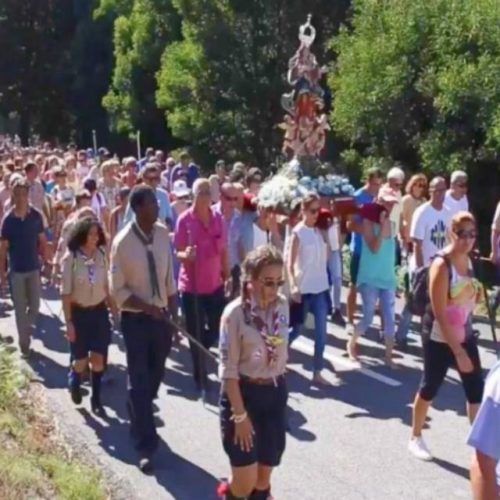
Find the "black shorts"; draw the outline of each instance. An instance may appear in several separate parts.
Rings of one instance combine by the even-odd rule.
[[[242,450],[238,444],[234,444],[234,423],[230,419],[232,415],[231,406],[227,395],[223,394],[220,401],[220,418],[223,446],[232,467],[243,467],[257,463],[265,466],[274,467],[279,465],[285,448],[286,440],[286,408],[288,393],[285,381],[283,377],[274,385],[258,385],[240,380],[240,388],[244,404],[255,431],[253,448],[248,452]]]
[[[360,254],[353,253],[351,254],[350,267],[350,276],[351,284],[355,284],[356,286],[359,269],[360,259]]]
[[[76,338],[75,342],[70,342],[71,359],[75,360],[84,359],[92,352],[106,356],[111,339],[111,328],[108,310],[104,302],[94,307],[88,308],[84,308],[74,305],[72,307],[72,318],[76,334]]]
[[[421,398],[426,401],[432,401],[437,394],[450,367],[456,367],[456,362],[455,357],[448,344],[443,342],[438,342],[427,338],[423,343],[423,349],[424,369],[419,392]],[[482,399],[484,387],[484,382],[476,339],[472,337],[462,344],[473,364],[474,370],[470,373],[459,373],[466,396],[467,401],[472,404],[479,404]]]

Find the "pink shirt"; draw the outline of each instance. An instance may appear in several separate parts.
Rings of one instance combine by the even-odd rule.
[[[218,213],[210,212],[210,223],[206,227],[195,214],[193,208],[189,208],[178,218],[175,234],[175,248],[182,251],[188,246],[196,246],[196,259],[192,262],[181,263],[178,286],[180,292],[203,294],[211,294],[223,285],[222,274],[222,254],[227,246],[227,230],[224,218]]]

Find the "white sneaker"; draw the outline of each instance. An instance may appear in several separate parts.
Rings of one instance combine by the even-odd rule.
[[[408,444],[408,450],[412,455],[421,460],[426,461],[431,461],[433,458],[424,440],[421,436],[419,437],[412,436]]]

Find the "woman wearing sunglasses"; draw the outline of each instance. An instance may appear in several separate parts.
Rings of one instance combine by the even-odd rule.
[[[403,244],[408,263],[410,261],[410,257],[413,252],[413,246],[410,234],[413,216],[417,208],[426,202],[427,190],[427,179],[424,174],[420,173],[412,176],[405,189],[406,194],[402,199],[402,228]],[[396,333],[396,342],[403,347],[407,341],[407,337],[412,318],[408,305],[406,304],[401,314],[399,324]],[[405,281],[407,292],[411,279],[407,270]]]
[[[302,210],[302,220],[293,228],[290,244],[287,267],[292,301],[302,305],[302,321],[309,311],[314,315],[315,333],[315,341],[313,365],[313,382],[321,385],[328,384],[321,374],[324,364],[324,353],[327,331],[327,316],[329,307],[328,294],[329,287],[327,269],[327,244],[321,230],[316,227],[320,208],[320,197],[314,193],[310,193],[303,198],[301,206]],[[290,343],[299,336],[302,325],[296,321],[290,335]]]
[[[221,485],[218,493],[223,499],[234,499],[267,500],[270,496],[270,481],[272,469],[279,465],[285,446],[285,409],[288,395],[284,377],[287,359],[288,318],[288,302],[277,292],[283,284],[283,260],[279,251],[270,244],[250,251],[242,265],[242,285],[241,296],[233,301],[226,307],[221,320],[219,374],[222,381],[220,405],[220,415],[223,445],[231,463],[232,473],[230,481]]]
[[[449,367],[457,367],[467,399],[467,414],[472,423],[481,402],[484,386],[479,355],[477,341],[473,334],[469,319],[481,295],[481,285],[473,276],[473,268],[469,255],[474,246],[477,234],[475,218],[469,212],[459,212],[453,218],[451,224],[451,244],[438,254],[431,264],[429,272],[429,293],[431,301],[431,309],[423,318],[423,348],[424,370],[420,387],[414,400],[412,434],[408,448],[413,455],[422,460],[432,460],[432,456],[422,437],[422,431],[428,410],[441,386]]]

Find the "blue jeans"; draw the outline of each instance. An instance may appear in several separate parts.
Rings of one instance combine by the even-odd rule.
[[[396,333],[396,340],[401,342],[406,340],[409,332],[412,319],[413,315],[410,311],[409,306],[405,304],[400,316],[399,324]]]
[[[328,298],[328,291],[315,294],[302,294],[303,319],[305,319],[309,311],[314,315],[315,331],[315,341],[313,365],[314,371],[322,371],[324,364],[323,354],[325,349],[327,330]],[[303,325],[299,324],[293,326],[289,338],[289,345],[300,335],[302,326]]]
[[[377,302],[379,299],[384,325],[384,335],[386,339],[393,339],[395,332],[395,290],[389,290],[377,288],[366,284],[362,284],[358,288],[362,298],[362,307],[363,317],[357,325],[355,330],[357,335],[363,335],[372,323]]]
[[[328,260],[328,266],[329,282],[331,286],[330,293],[330,297],[332,309],[339,310],[341,306],[341,299],[342,277],[342,264],[340,250],[336,250],[331,252]]]

